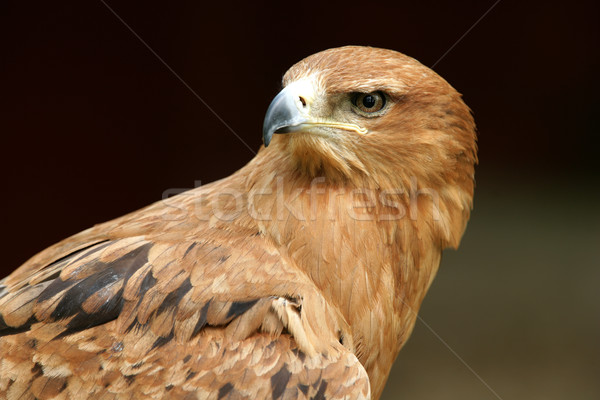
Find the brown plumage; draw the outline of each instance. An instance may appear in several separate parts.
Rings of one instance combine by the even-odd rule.
[[[363,47],[344,47],[315,54],[293,66],[284,77],[284,91],[273,101],[265,120],[265,144],[254,159],[232,176],[187,192],[73,236],[36,255],[0,283],[0,397],[11,399],[157,399],[288,398],[378,399],[393,362],[411,332],[421,302],[437,270],[443,248],[458,246],[471,209],[476,158],[475,129],[470,112],[457,92],[438,75],[411,58],[393,51]]]

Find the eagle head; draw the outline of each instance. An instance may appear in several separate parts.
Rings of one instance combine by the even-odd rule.
[[[471,177],[476,160],[475,125],[469,109],[462,100],[461,95],[440,76],[413,58],[392,50],[358,46],[347,46],[323,51],[310,56],[291,67],[283,77],[283,89],[273,100],[266,114],[263,129],[264,146],[275,143],[291,156],[298,168],[311,176],[338,176],[350,178],[363,175],[381,179],[380,174],[406,174],[425,179],[434,179],[458,168]]]

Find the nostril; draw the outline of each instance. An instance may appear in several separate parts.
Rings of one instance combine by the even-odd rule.
[[[304,108],[305,106],[306,108],[306,100],[301,96],[299,96],[299,100]]]

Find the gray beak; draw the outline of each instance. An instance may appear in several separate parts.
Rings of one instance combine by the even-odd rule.
[[[302,124],[308,121],[300,110],[304,105],[298,97],[289,85],[281,91],[272,101],[266,113],[263,125],[263,141],[266,148],[270,144],[273,134],[278,134],[294,132],[300,129]]]

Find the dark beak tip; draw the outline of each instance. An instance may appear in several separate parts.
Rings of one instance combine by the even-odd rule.
[[[266,128],[264,129],[263,130],[263,142],[265,147],[268,147],[272,139],[272,137],[274,133],[271,129]]]

